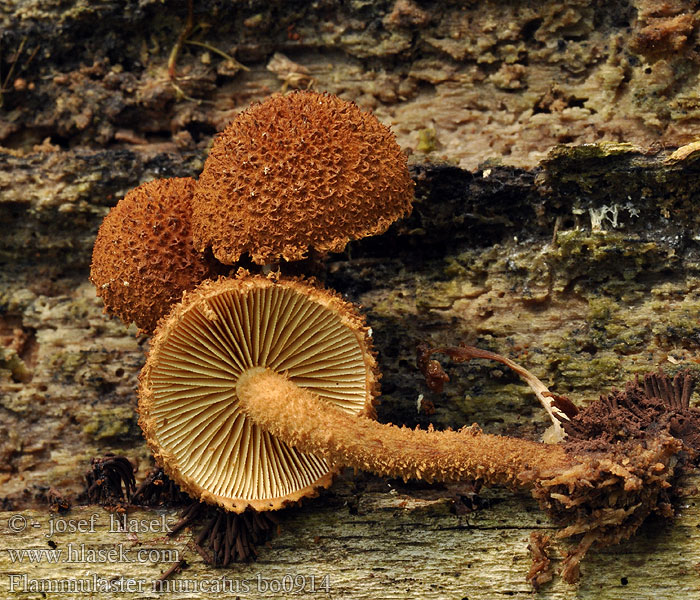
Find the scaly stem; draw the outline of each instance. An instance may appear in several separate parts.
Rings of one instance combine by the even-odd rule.
[[[247,370],[239,379],[236,390],[243,409],[253,421],[276,437],[304,452],[323,457],[333,464],[353,467],[383,476],[422,479],[428,481],[452,481],[478,479],[489,485],[506,485],[513,488],[526,486],[524,480],[532,481],[534,473],[551,476],[572,466],[574,462],[561,447],[508,437],[484,434],[475,426],[457,431],[428,431],[384,424],[365,418],[352,416],[330,405],[308,390],[299,387],[281,374],[258,367]]]
[[[351,466],[385,476],[423,479],[428,481],[481,480],[487,485],[505,485],[511,488],[527,488],[545,510],[564,526],[557,537],[583,535],[578,547],[564,559],[563,577],[571,583],[578,578],[578,564],[593,543],[612,544],[631,536],[648,515],[667,501],[667,490],[672,485],[675,464],[684,444],[662,431],[624,444],[611,445],[607,451],[571,455],[559,445],[543,444],[515,438],[484,434],[475,426],[457,431],[424,431],[385,425],[366,418],[349,415],[321,400],[311,392],[295,385],[284,376],[262,368],[251,368],[239,378],[236,390],[243,409],[258,425],[299,450],[321,456],[338,465]]]

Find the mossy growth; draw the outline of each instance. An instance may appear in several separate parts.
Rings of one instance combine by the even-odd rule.
[[[573,229],[560,231],[553,242],[551,238],[537,243],[508,240],[488,248],[472,248],[446,256],[439,281],[419,276],[403,287],[400,299],[392,291],[377,297],[376,303],[385,315],[404,307],[407,297],[412,299],[415,318],[435,323],[431,341],[438,346],[458,340],[503,354],[532,370],[559,393],[570,394],[574,401],[584,403],[597,398],[603,389],[623,385],[633,373],[641,374],[676,361],[693,368],[700,331],[697,316],[700,312],[700,266],[685,255],[675,252],[662,241],[650,241],[630,233]],[[501,396],[499,390],[510,381],[481,372],[477,382],[469,378],[477,372],[475,365],[461,365],[450,372],[454,375],[443,399],[431,398],[439,417],[441,403],[458,406],[465,416],[487,423],[498,418],[499,409],[482,399]],[[509,409],[522,414],[533,402],[526,388],[514,385],[508,396]],[[521,395],[519,404],[511,394]]]
[[[441,146],[437,137],[437,134],[434,128],[426,128],[418,130],[418,142],[416,148],[417,151],[428,154],[440,148]]]
[[[595,285],[598,290],[618,295],[629,291],[635,287],[635,281],[641,274],[657,273],[672,266],[675,262],[674,256],[655,242],[636,240],[628,234],[619,232],[589,231],[577,229],[558,233],[556,245],[546,251],[546,260],[556,272],[555,289],[563,291],[573,280],[576,293],[586,294],[586,287]]]
[[[50,360],[50,365],[55,371],[56,375],[63,379],[73,379],[78,370],[88,364],[90,352],[86,350],[73,351],[71,350],[64,350],[55,353]]]
[[[122,438],[133,432],[137,431],[137,418],[132,407],[128,406],[109,406],[111,407],[98,408],[97,412],[92,415],[83,427],[83,433],[88,436],[97,440],[105,440]]]
[[[31,378],[31,372],[27,367],[25,363],[15,350],[0,347],[0,380],[8,380],[14,382],[28,382]]]

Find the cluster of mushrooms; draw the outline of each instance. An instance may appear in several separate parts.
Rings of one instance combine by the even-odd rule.
[[[405,157],[390,131],[370,114],[334,96],[307,91],[275,96],[242,112],[215,140],[199,179],[182,178],[151,181],[129,192],[106,216],[95,243],[90,277],[109,312],[153,335],[139,390],[139,423],[158,464],[189,496],[234,513],[275,511],[329,486],[340,467],[349,466],[386,476],[439,481],[471,480],[529,490],[546,510],[562,523],[561,537],[582,534],[578,547],[565,559],[564,579],[576,580],[580,558],[593,543],[613,543],[631,535],[646,516],[664,504],[679,460],[693,451],[665,424],[640,428],[644,433],[593,449],[564,443],[550,444],[482,433],[476,425],[456,431],[413,430],[380,423],[374,419],[379,377],[369,329],[356,307],[313,280],[282,275],[287,265],[314,252],[342,251],[349,241],[384,232],[393,221],[411,211],[413,188]],[[538,394],[558,426],[576,434],[577,410],[536,382]],[[676,402],[676,414],[688,414],[689,382],[673,388],[665,404]],[[243,256],[259,266],[257,275],[238,267]],[[457,360],[479,356],[465,351],[452,353]]]

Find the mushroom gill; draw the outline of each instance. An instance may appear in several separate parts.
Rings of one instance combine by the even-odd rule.
[[[333,467],[349,466],[385,476],[441,481],[470,480],[529,491],[562,526],[559,537],[583,536],[576,551],[564,562],[567,581],[576,579],[578,562],[592,544],[611,544],[630,536],[650,513],[665,510],[668,489],[678,474],[684,443],[663,423],[623,442],[594,448],[540,443],[512,437],[485,434],[475,425],[456,431],[422,430],[383,424],[371,419],[376,383],[375,364],[364,323],[351,307],[335,295],[303,282],[244,276],[232,281],[207,282],[188,296],[160,326],[140,380],[140,422],[150,446],[168,474],[194,496],[238,512],[250,507],[260,510],[274,510],[330,484]],[[463,359],[477,356],[467,351]]]
[[[140,380],[139,422],[157,460],[168,474],[192,496],[239,513],[250,507],[258,511],[277,509],[330,485],[335,471],[325,459],[292,448],[251,421],[242,410],[235,391],[239,377],[252,368],[269,368],[286,374],[297,387],[308,389],[344,414],[374,416],[373,400],[377,390],[376,366],[365,322],[339,296],[303,281],[243,276],[207,282],[186,297],[159,326]]]

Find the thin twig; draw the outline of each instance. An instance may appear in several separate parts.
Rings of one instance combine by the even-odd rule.
[[[185,559],[181,559],[175,563],[168,569],[159,577],[154,581],[159,582],[164,581],[174,574],[178,572],[183,568],[186,568],[188,565]]]
[[[246,66],[241,63],[232,56],[221,50],[207,43],[199,41],[193,40],[185,40],[184,43],[199,46],[204,48],[219,55],[228,60],[232,62],[236,68],[246,71],[250,71],[250,69]]]
[[[176,72],[176,63],[183,44],[192,32],[194,26],[193,15],[193,0],[188,0],[188,14],[186,23],[171,51],[168,61],[168,75],[171,81],[175,81],[177,77]]]
[[[10,81],[20,56],[23,50],[25,44],[28,39],[26,35],[21,41],[18,49],[15,54],[14,60],[13,60],[9,70],[2,84],[2,91],[7,91],[7,85]]]

